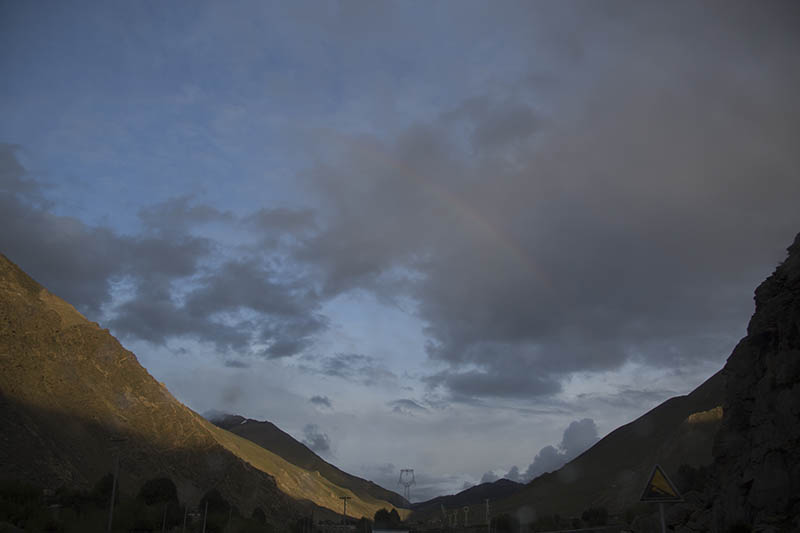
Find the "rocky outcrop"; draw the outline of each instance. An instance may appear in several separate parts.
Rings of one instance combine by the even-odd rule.
[[[788,249],[790,255],[755,291],[755,312],[748,326],[747,335],[738,343],[722,371],[726,379],[725,398],[721,426],[716,436],[713,449],[712,481],[700,498],[693,498],[670,509],[666,522],[680,533],[707,531],[722,532],[740,530],[767,531],[800,531],[800,233]]]
[[[759,526],[796,530],[800,529],[800,233],[789,248],[789,257],[755,291],[756,310],[749,324],[746,337],[740,341],[725,365],[726,387],[723,421],[714,446],[716,480],[712,516],[716,517],[718,529],[723,531],[737,522]]]

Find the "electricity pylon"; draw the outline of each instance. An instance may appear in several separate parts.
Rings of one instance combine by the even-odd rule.
[[[398,481],[398,485],[402,485],[404,488],[404,496],[406,500],[410,502],[410,487],[415,484],[414,469],[402,469]]]

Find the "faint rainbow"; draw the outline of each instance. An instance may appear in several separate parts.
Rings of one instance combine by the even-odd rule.
[[[402,161],[355,139],[351,139],[347,144],[351,149],[355,146],[359,154],[368,158],[373,162],[399,172],[410,177],[427,190],[443,205],[472,226],[482,237],[495,244],[525,270],[531,274],[545,287],[549,286],[543,273],[520,245],[504,232],[497,227],[477,210],[461,199],[457,195],[434,182],[428,179],[422,174],[415,171]],[[341,143],[346,144],[344,140],[338,139]]]

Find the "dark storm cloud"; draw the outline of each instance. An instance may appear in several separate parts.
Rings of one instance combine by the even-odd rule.
[[[109,300],[109,281],[116,276],[120,276],[125,269],[130,247],[136,243],[115,234],[108,229],[88,226],[75,218],[50,214],[47,210],[51,205],[44,200],[44,190],[40,184],[26,176],[25,170],[18,161],[14,146],[0,144],[0,249],[13,261],[56,294],[65,299],[90,316],[99,313],[101,306]]]
[[[527,103],[510,101],[501,103],[493,102],[485,96],[468,99],[454,110],[443,113],[441,118],[447,123],[449,128],[456,128],[463,127],[470,131],[470,139],[472,147],[477,150],[484,151],[514,145],[516,141],[524,141],[536,132],[540,125],[540,120],[537,114]]]
[[[659,404],[665,398],[676,397],[679,393],[673,390],[665,389],[643,390],[634,389],[623,387],[617,392],[610,394],[594,394],[584,393],[577,396],[581,400],[606,403],[613,407],[628,408],[637,406],[642,407]]]
[[[279,232],[298,233],[308,231],[315,227],[314,211],[306,210],[280,208],[270,209],[262,208],[243,219],[244,223],[260,231],[267,232]]]
[[[316,453],[323,455],[328,455],[331,450],[331,444],[328,435],[320,430],[318,426],[314,424],[307,424],[303,430],[303,437],[302,442]]]
[[[311,397],[309,401],[313,404],[319,407],[325,407],[331,409],[332,407],[332,401],[326,396],[322,396],[316,395]]]
[[[401,414],[412,415],[416,413],[423,413],[428,411],[428,409],[411,399],[403,398],[405,399],[399,399],[388,402],[388,406],[392,407],[392,411]]]
[[[298,353],[308,346],[313,335],[326,327],[326,319],[314,311],[320,306],[314,294],[291,280],[284,279],[255,260],[244,260],[227,262],[193,279],[194,288],[183,296],[183,304],[178,304],[168,285],[148,284],[139,288],[136,297],[118,306],[111,324],[116,331],[161,344],[170,336],[188,335],[214,343],[220,350],[246,350],[272,358],[290,356]]]
[[[0,193],[5,198],[24,200],[30,203],[35,203],[40,204],[45,202],[41,192],[42,184],[32,179],[26,177],[26,172],[24,168],[18,160],[17,153],[21,148],[16,145],[5,143],[0,143]]]
[[[230,312],[245,308],[256,312],[283,317],[293,317],[307,307],[315,305],[314,295],[300,285],[294,286],[281,280],[275,280],[276,273],[269,270],[254,260],[248,261],[229,261],[199,280],[200,288],[193,290],[186,301],[186,309],[191,315],[206,316],[218,312]]]
[[[769,273],[800,226],[796,200],[800,195],[800,67],[796,4],[630,3],[510,3],[500,10],[466,5],[459,37],[488,34],[475,49],[480,71],[504,76],[448,94],[449,109],[435,108],[413,123],[392,123],[379,135],[333,131],[318,150],[309,145],[308,168],[299,176],[320,204],[314,210],[264,209],[240,218],[182,196],[140,211],[144,233],[128,236],[48,212],[41,186],[26,178],[10,147],[0,149],[2,249],[25,269],[88,314],[98,316],[118,280],[131,286],[113,310],[115,331],[155,342],[182,335],[213,342],[223,350],[252,349],[271,358],[304,352],[327,325],[319,310],[329,299],[353,290],[369,290],[386,303],[411,296],[428,338],[427,356],[438,365],[426,384],[455,400],[474,402],[481,397],[539,397],[556,392],[570,372],[614,370],[628,361],[665,367],[690,366],[702,360],[721,361],[743,329],[751,310],[751,289]],[[317,359],[312,371],[371,384],[394,377],[383,365],[352,354]],[[353,9],[357,18],[309,14],[334,43],[351,32],[385,38],[378,25],[353,22],[381,20],[399,8]],[[228,224],[255,233],[262,247],[248,245],[235,262],[224,256],[216,241],[195,235],[197,225]],[[517,54],[490,52],[481,52],[496,41]],[[436,80],[458,86],[471,77],[460,75]],[[393,25],[397,42],[408,42],[402,25]]]
[[[104,304],[110,304],[113,283],[122,283],[126,292],[106,322],[116,334],[162,344],[172,337],[185,336],[213,343],[224,352],[232,350],[274,357],[290,356],[305,350],[314,335],[326,327],[326,319],[319,313],[320,299],[293,275],[280,272],[255,256],[229,261],[213,261],[219,244],[210,239],[191,235],[188,231],[197,224],[232,221],[232,215],[208,206],[194,205],[188,197],[173,199],[141,209],[140,216],[146,231],[138,235],[121,235],[103,227],[89,226],[78,219],[50,214],[41,184],[29,179],[10,145],[1,145],[0,153],[0,250],[56,294],[67,300],[91,318],[98,319]]]
[[[114,311],[114,317],[107,322],[115,334],[137,338],[161,345],[169,338],[175,336],[190,336],[215,343],[217,347],[225,351],[232,349],[244,350],[252,336],[250,324],[244,321],[231,325],[207,320],[206,317],[190,315],[177,303],[167,285],[145,284],[139,287],[135,297],[117,306]]]
[[[234,216],[229,212],[222,212],[213,207],[206,205],[195,205],[191,196],[176,197],[155,205],[144,208],[139,212],[139,217],[147,229],[162,233],[177,233],[184,234],[191,228],[199,224],[215,222],[233,222]]]
[[[568,15],[576,42],[556,43],[567,51],[547,73],[548,85],[530,84],[537,72],[522,74],[518,85],[469,99],[425,123],[415,123],[393,141],[366,135],[337,137],[338,155],[319,163],[307,176],[327,200],[329,225],[303,243],[296,257],[317,267],[327,295],[359,287],[381,294],[410,290],[426,325],[428,355],[446,368],[428,378],[428,385],[448,389],[457,400],[486,396],[520,397],[552,394],[570,372],[612,370],[629,361],[664,367],[691,366],[705,360],[721,361],[745,327],[754,286],[770,272],[800,225],[795,199],[800,197],[800,125],[798,35],[789,29],[798,11],[780,3],[764,9],[713,3],[707,10],[689,2],[672,9],[657,4],[623,10],[595,7]],[[515,5],[522,21],[527,10]]]
[[[332,356],[318,357],[305,355],[303,364],[298,367],[307,372],[315,373],[361,383],[368,386],[372,386],[397,381],[397,376],[385,367],[382,361],[374,357],[358,354],[339,353]]]
[[[424,382],[431,388],[442,387],[451,392],[453,398],[462,401],[483,397],[525,398],[552,394],[561,390],[560,383],[552,378],[536,376],[537,368],[522,369],[514,366],[510,361],[507,367],[493,368],[490,372],[482,371],[445,371],[423,378]]]

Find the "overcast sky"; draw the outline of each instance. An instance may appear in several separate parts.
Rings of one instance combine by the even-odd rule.
[[[0,212],[0,251],[54,292],[115,334],[180,399],[198,412],[214,409],[274,422],[343,469],[396,489],[400,468],[416,469],[415,501],[504,475],[523,480],[563,463],[604,435],[673,395],[687,393],[719,369],[746,328],[754,287],[775,268],[800,226],[800,10],[794,2],[246,2],[29,2],[0,0]]]

